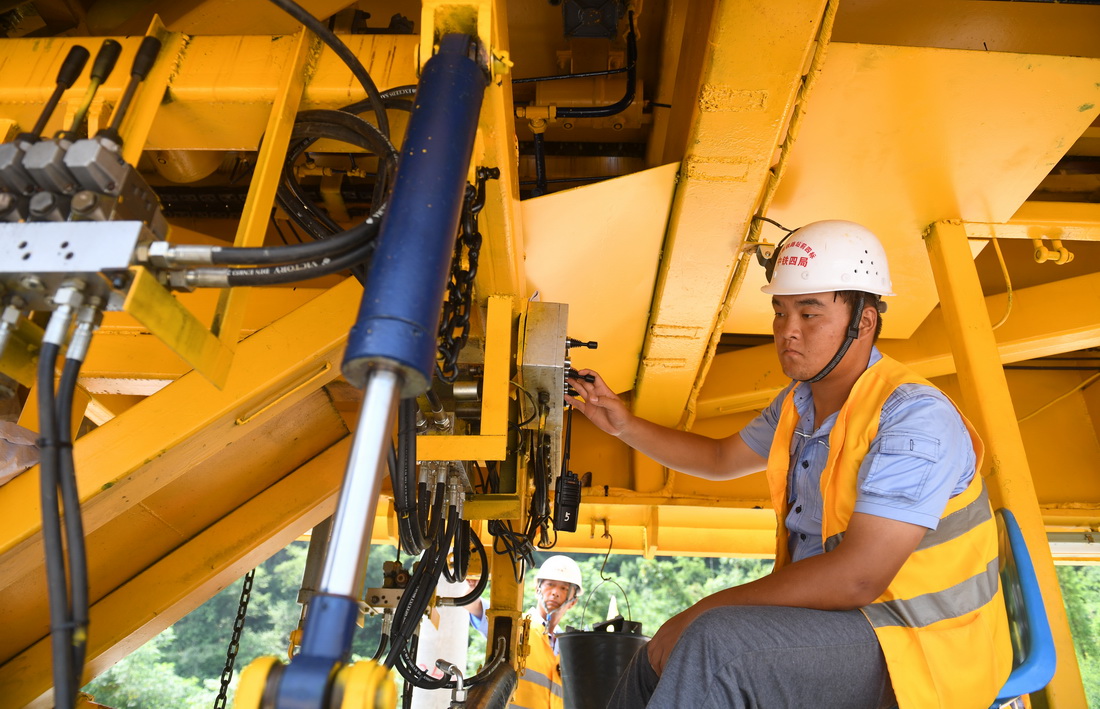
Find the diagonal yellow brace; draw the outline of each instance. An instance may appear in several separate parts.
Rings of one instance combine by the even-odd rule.
[[[926,242],[946,327],[957,365],[965,413],[974,423],[986,446],[987,482],[995,505],[1009,507],[1019,520],[1032,556],[1060,659],[1054,679],[1044,691],[1051,709],[1086,706],[1072,639],[1023,443],[977,273],[967,239],[966,227],[958,222],[936,222],[926,232]]]
[[[158,109],[175,74],[179,59],[187,44],[187,37],[179,33],[169,33],[159,19],[155,16],[147,32],[147,36],[156,36],[163,43],[157,59],[138,91],[121,127],[121,134],[123,139],[122,156],[129,164],[137,166]],[[126,41],[137,47],[141,40],[136,37]]]
[[[296,47],[287,59],[287,65],[282,68],[282,78],[271,111],[234,242],[236,247],[257,247],[263,244],[295,118],[300,105],[307,78],[307,60],[316,54],[317,48],[313,46],[313,35],[303,27],[298,34]],[[221,293],[211,329],[229,348],[235,346],[239,336],[249,289],[245,288],[224,289]]]
[[[122,308],[131,315],[212,383],[219,388],[225,383],[234,354],[216,337],[188,310],[157,282],[156,277],[142,267],[132,267],[134,279]]]

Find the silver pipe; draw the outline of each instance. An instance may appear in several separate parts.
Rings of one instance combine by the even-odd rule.
[[[395,370],[373,369],[367,375],[362,406],[332,526],[321,583],[321,592],[328,594],[356,597],[368,546],[383,480],[386,476],[386,463],[395,415],[395,407],[402,384],[400,375]]]

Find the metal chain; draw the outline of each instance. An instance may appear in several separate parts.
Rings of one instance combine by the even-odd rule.
[[[254,567],[244,578],[239,602],[237,615],[233,627],[233,631],[227,651],[226,663],[221,676],[221,684],[219,693],[214,702],[214,709],[225,709],[228,689],[233,673],[236,657],[239,650],[240,637],[245,623],[249,601],[256,570]]]
[[[474,304],[472,290],[477,271],[482,238],[478,228],[478,215],[484,207],[486,199],[485,183],[488,179],[499,179],[499,169],[479,167],[476,172],[476,187],[468,184],[464,197],[459,237],[456,241],[450,277],[447,284],[447,294],[443,304],[439,332],[438,359],[436,368],[439,379],[452,383],[458,375],[457,364],[458,357],[469,337],[469,323]]]

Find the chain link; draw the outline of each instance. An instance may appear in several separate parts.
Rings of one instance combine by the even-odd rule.
[[[227,651],[226,663],[221,676],[221,684],[219,693],[214,702],[214,709],[225,709],[226,705],[228,689],[233,673],[236,657],[239,650],[239,644],[246,618],[249,601],[256,570],[254,567],[244,578],[239,602],[237,615],[233,625],[233,633]]]
[[[478,228],[478,215],[484,207],[486,199],[485,183],[488,179],[499,179],[499,169],[479,167],[476,172],[477,186],[467,185],[464,198],[459,237],[456,241],[453,261],[442,312],[439,331],[438,359],[436,368],[439,379],[452,383],[458,375],[457,362],[459,354],[468,340],[470,319],[474,305],[473,286],[477,271],[482,238]]]

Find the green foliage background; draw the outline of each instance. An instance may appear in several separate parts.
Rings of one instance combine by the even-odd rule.
[[[119,709],[194,709],[213,706],[219,687],[242,585],[239,580],[84,687],[98,702]],[[664,621],[700,598],[721,589],[759,577],[771,569],[771,560],[676,557],[647,558],[619,555],[599,555],[572,554],[581,567],[586,587],[581,599],[564,620],[563,625],[586,629],[606,618],[611,596],[615,596],[619,614],[642,623],[645,634],[652,634]],[[258,567],[237,659],[232,687],[246,665],[262,654],[286,658],[289,634],[297,625],[300,609],[296,601],[304,568],[307,543],[295,542]],[[1100,566],[1058,566],[1058,570],[1090,708],[1100,709]],[[381,617],[368,617],[356,635],[353,650],[357,659],[374,655],[381,629]],[[397,557],[393,546],[375,546],[370,556],[367,576],[370,586],[381,586],[383,562]],[[485,660],[485,639],[471,628],[466,671],[474,673]],[[527,571],[524,608],[534,606],[533,571]],[[535,568],[554,552],[537,552]]]

